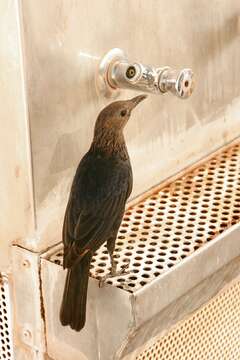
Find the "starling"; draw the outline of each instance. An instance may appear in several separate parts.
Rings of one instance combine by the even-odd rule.
[[[63,235],[64,252],[63,267],[67,270],[67,274],[60,313],[60,320],[62,325],[69,325],[72,329],[79,331],[84,327],[86,319],[86,307],[89,270],[92,257],[102,244],[106,242],[111,261],[111,267],[110,276],[117,276],[116,265],[113,255],[117,235],[124,213],[126,202],[132,190],[132,171],[129,157],[123,133],[124,128],[133,110],[141,101],[145,99],[147,95],[139,95],[130,100],[113,102],[101,111],[96,121],[93,140],[89,150],[82,159],[79,164],[74,177],[63,223]]]

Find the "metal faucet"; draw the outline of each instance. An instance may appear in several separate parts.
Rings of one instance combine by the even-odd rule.
[[[109,51],[101,60],[99,66],[97,77],[97,87],[102,94],[107,97],[116,97],[119,93],[119,89],[132,89],[132,90],[156,94],[162,94],[169,92],[182,99],[185,99],[191,96],[194,88],[194,76],[192,70],[190,69],[175,70],[167,66],[159,68],[135,62],[131,64],[122,50],[117,48]]]

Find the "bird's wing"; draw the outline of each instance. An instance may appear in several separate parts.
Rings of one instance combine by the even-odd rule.
[[[131,170],[130,166],[115,164],[109,164],[103,161],[96,161],[96,159],[91,159],[83,165],[81,163],[75,177],[65,215],[63,230],[64,254],[64,267],[70,268],[85,255],[87,251],[95,252],[110,236],[115,227],[119,225],[123,214],[126,201],[131,191],[132,179]]]

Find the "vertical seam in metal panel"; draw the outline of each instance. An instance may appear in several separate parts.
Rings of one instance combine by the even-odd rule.
[[[121,346],[120,347],[117,351],[114,357],[115,360],[120,360],[122,357],[122,355],[129,342],[129,340],[133,338],[135,334],[136,330],[136,315],[135,317],[136,311],[136,297],[134,293],[133,293],[131,294],[130,294],[129,298],[131,306],[131,309],[132,321],[129,327],[129,331],[128,331],[126,336],[122,342]]]
[[[36,229],[37,222],[36,217],[36,206],[34,196],[34,187],[33,164],[32,147],[31,136],[31,132],[30,119],[28,99],[27,83],[26,81],[27,77],[27,73],[25,57],[25,47],[24,38],[23,21],[22,4],[22,0],[16,0],[16,15],[18,31],[18,35],[19,39],[18,39],[20,58],[20,68],[22,80],[22,85],[24,104],[24,119],[26,131],[26,139],[28,151],[27,152],[27,162],[30,166],[30,171],[28,167],[28,176],[30,184],[30,195],[32,200],[33,212],[32,217],[33,215],[33,220],[34,228]]]
[[[40,302],[40,307],[41,317],[43,322],[44,332],[44,338],[46,353],[47,351],[47,344],[46,329],[45,312],[44,304],[43,291],[42,279],[41,275],[42,271],[42,262],[40,257],[38,257],[38,268],[39,284]]]

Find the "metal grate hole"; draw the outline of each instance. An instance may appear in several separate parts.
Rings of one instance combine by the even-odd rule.
[[[240,282],[236,283],[216,297],[186,320],[178,324],[168,333],[157,340],[152,344],[146,345],[144,350],[136,358],[136,360],[153,360],[157,359],[172,360],[184,360],[188,359],[201,360],[213,359],[218,360],[222,359],[229,360],[240,360],[240,354]]]
[[[1,273],[0,276],[0,359],[3,360],[11,360],[13,359],[12,336],[12,331],[10,313],[10,306],[9,289],[6,277],[1,277]]]
[[[125,214],[116,242],[115,257],[119,268],[123,267],[130,260],[130,275],[109,280],[109,284],[122,288],[130,292],[134,292],[154,279],[170,269],[228,228],[238,222],[240,218],[240,144],[234,144],[226,148],[202,164],[187,172],[176,180],[164,187],[156,189],[149,197],[128,209]],[[110,264],[106,247],[104,244],[93,258],[91,266],[91,276],[97,278],[104,276],[109,270]],[[51,260],[60,265],[62,261],[62,251],[51,256]]]

